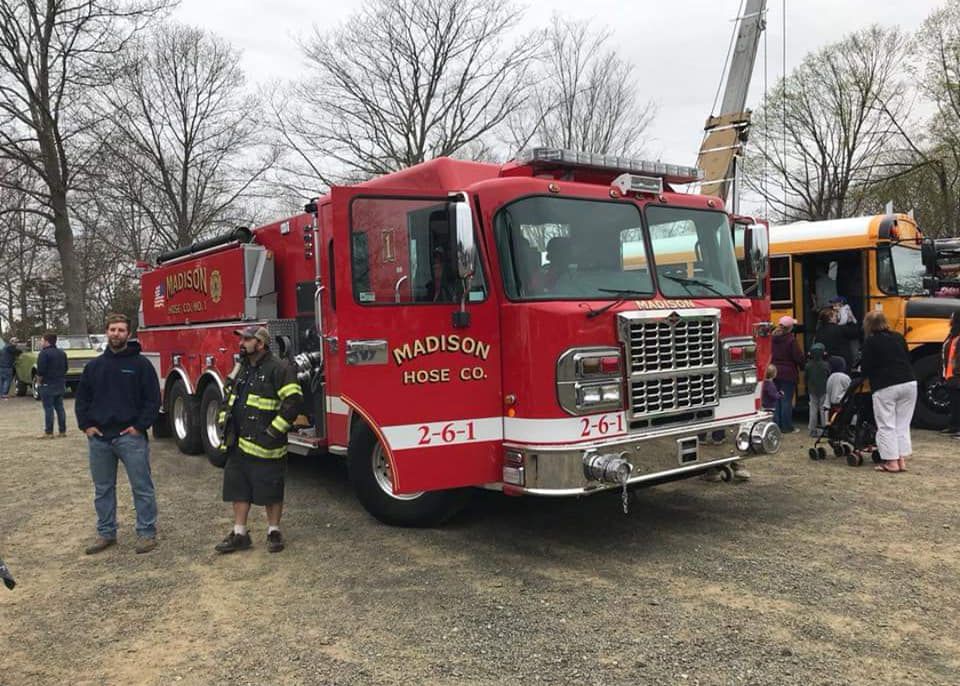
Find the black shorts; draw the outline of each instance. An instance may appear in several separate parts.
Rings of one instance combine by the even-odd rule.
[[[224,469],[223,490],[223,502],[247,502],[262,506],[283,502],[287,458],[265,459],[253,457],[235,451],[230,454]]]

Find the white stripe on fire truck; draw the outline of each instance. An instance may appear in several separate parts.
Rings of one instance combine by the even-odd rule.
[[[503,440],[503,417],[488,417],[486,418],[466,419],[382,427],[382,431],[392,451],[412,449],[432,448]]]
[[[550,419],[498,417],[468,418],[446,421],[399,425],[381,427],[392,451],[504,440],[512,443],[550,446],[574,444],[587,444],[627,435],[628,421],[623,411],[603,414]],[[755,413],[754,394],[723,399],[714,412],[716,419],[744,417]],[[348,415],[348,406],[339,397],[327,396],[327,409],[331,414]]]

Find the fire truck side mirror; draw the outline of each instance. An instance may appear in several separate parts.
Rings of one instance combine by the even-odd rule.
[[[471,207],[466,197],[461,195],[458,200],[451,202],[450,206],[452,222],[455,228],[457,245],[457,265],[459,277],[464,280],[471,280],[475,272],[476,256],[476,248],[474,240],[474,233]]]
[[[769,266],[769,239],[767,226],[760,224],[751,224],[745,228],[744,239],[744,253],[746,266],[750,273],[749,276],[758,280],[762,280],[766,277]]]

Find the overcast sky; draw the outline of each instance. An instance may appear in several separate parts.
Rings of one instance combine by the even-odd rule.
[[[635,66],[644,96],[657,102],[659,111],[650,131],[649,151],[653,157],[680,164],[694,164],[704,122],[714,100],[740,0],[695,1],[691,0],[553,0],[528,3],[522,26],[531,29],[546,25],[552,11],[571,18],[588,19],[613,30],[612,45]],[[265,83],[297,78],[304,68],[296,38],[309,34],[314,26],[331,28],[363,4],[356,0],[184,0],[174,16],[179,20],[214,31],[242,50],[244,67],[252,82]],[[784,16],[786,20],[786,68],[789,72],[808,52],[873,23],[915,31],[930,13],[944,3],[939,0],[768,0],[767,50],[766,69],[770,86],[783,72]],[[764,48],[761,44],[748,105],[758,105],[763,93]]]

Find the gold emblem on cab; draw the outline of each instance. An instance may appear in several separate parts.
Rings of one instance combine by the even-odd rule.
[[[222,296],[222,282],[219,270],[215,270],[211,273],[210,280],[210,289],[212,301],[215,303],[219,303]]]

